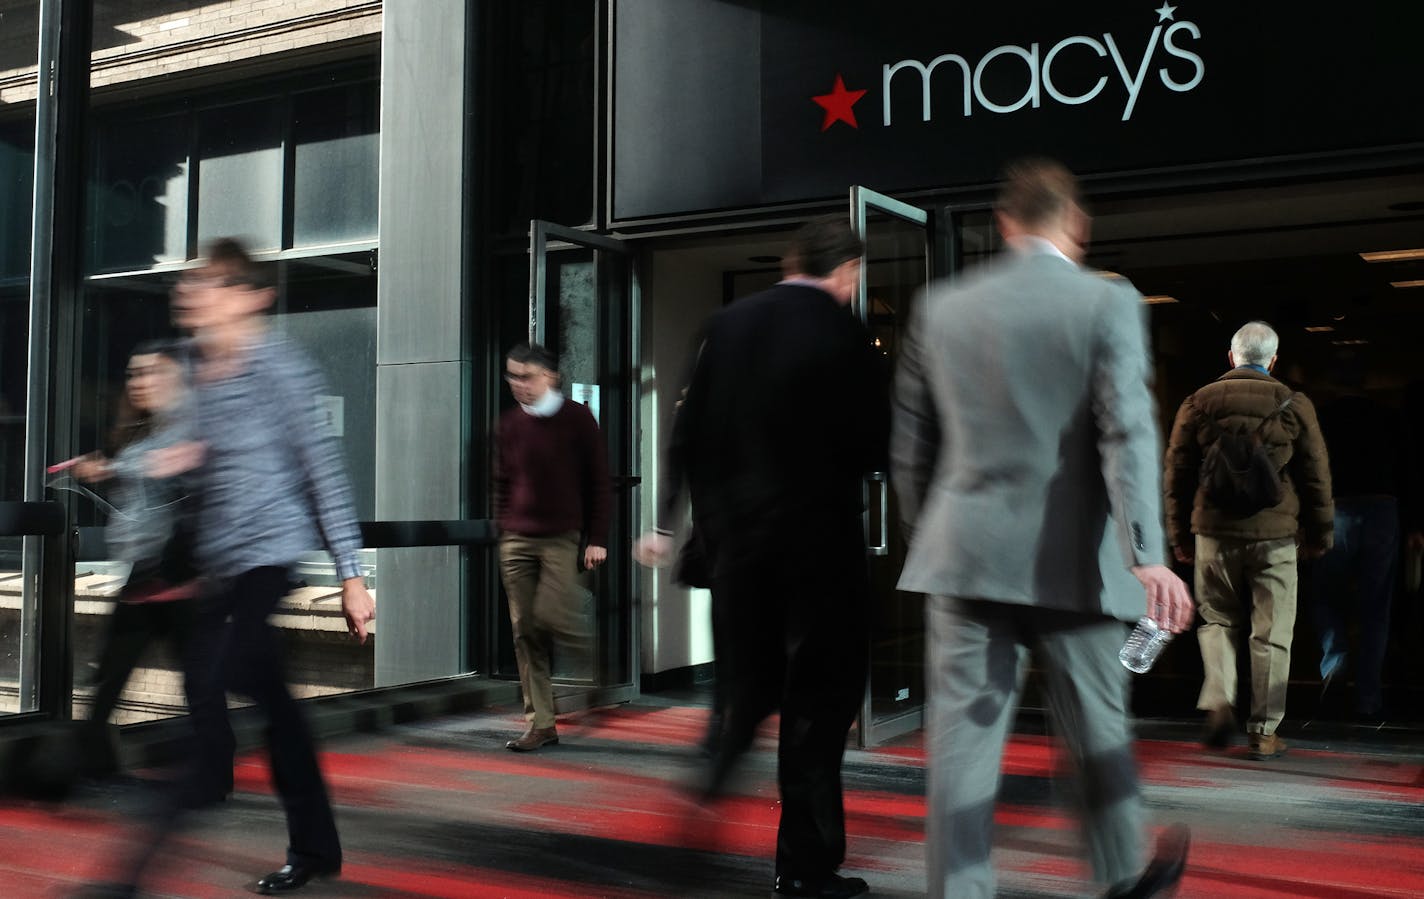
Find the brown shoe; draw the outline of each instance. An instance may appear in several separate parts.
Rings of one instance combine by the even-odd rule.
[[[1221,750],[1229,748],[1235,740],[1237,735],[1237,722],[1230,706],[1221,706],[1210,711],[1207,716],[1202,738],[1203,745],[1208,748]]]
[[[531,728],[517,739],[511,740],[506,743],[506,749],[518,752],[527,752],[536,750],[546,745],[553,745],[559,742],[555,726],[544,728]]]
[[[1250,737],[1250,743],[1249,756],[1255,760],[1268,760],[1277,758],[1285,754],[1287,747],[1287,743],[1274,734],[1269,735],[1252,733]]]

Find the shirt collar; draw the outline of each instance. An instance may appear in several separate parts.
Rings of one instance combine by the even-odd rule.
[[[1077,267],[1076,263],[1068,257],[1056,246],[1046,239],[1036,235],[1025,234],[1014,237],[1008,241],[1009,246],[1016,252],[1024,256],[1041,255],[1048,255],[1055,256]]]
[[[520,404],[523,411],[531,416],[543,418],[551,417],[559,411],[563,404],[564,398],[560,391],[554,388],[549,388],[541,398],[534,403],[528,405]]]
[[[1270,370],[1263,366],[1252,364],[1243,364],[1236,366],[1237,370],[1244,369],[1252,370],[1263,374],[1270,375]]]

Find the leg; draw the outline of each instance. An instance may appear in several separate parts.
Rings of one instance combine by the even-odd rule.
[[[591,654],[592,636],[580,606],[580,599],[587,593],[581,587],[577,568],[580,536],[576,531],[567,534],[538,539],[539,575],[533,598],[533,620],[546,648],[546,670],[542,680],[542,692],[536,688],[536,702],[547,707],[548,726],[553,726],[555,711],[552,681],[552,661],[547,658],[549,653],[569,653],[579,662]],[[540,706],[535,707],[541,720],[545,718]]]
[[[712,589],[715,602],[722,604],[721,616],[727,633],[722,647],[727,657],[717,661],[723,720],[711,753],[711,760],[704,791],[709,798],[718,794],[736,764],[751,745],[762,721],[779,707],[786,670],[784,630],[786,594],[781,588],[777,566],[746,563],[719,566]]]
[[[1297,549],[1293,537],[1276,540],[1254,542],[1249,549],[1249,578],[1252,597],[1250,656],[1252,683],[1251,713],[1246,727],[1248,734],[1273,735],[1284,716],[1290,669],[1290,652],[1296,616],[1297,596]]]
[[[1203,620],[1197,631],[1204,672],[1204,680],[1197,704],[1198,709],[1213,711],[1234,706],[1237,698],[1237,673],[1236,650],[1239,632],[1245,620],[1245,612],[1241,597],[1245,585],[1241,578],[1239,552],[1231,542],[1198,535],[1196,539],[1195,572],[1195,591],[1199,612]]]
[[[500,557],[501,573],[508,598],[513,639],[524,704],[525,717],[532,729],[554,727],[554,721],[549,651],[546,639],[539,629],[535,613],[535,598],[541,575],[541,566],[536,539],[517,535],[507,535],[500,540]]]
[[[846,842],[841,769],[847,735],[864,699],[869,658],[868,621],[868,581],[858,520],[845,548],[789,565],[782,583],[789,599],[784,642],[786,663],[778,752],[778,778],[782,803],[776,863],[777,876],[814,883],[828,880],[845,859]]]
[[[311,736],[300,708],[291,696],[285,681],[284,652],[280,636],[267,620],[288,589],[288,570],[278,567],[263,567],[239,575],[233,588],[231,653],[229,687],[250,697],[263,709],[268,723],[267,738],[275,787],[286,812],[289,840],[286,863],[310,867],[319,872],[340,870],[342,853],[333,814]]]
[[[927,739],[928,743],[926,844],[929,896],[935,899],[988,899],[995,894],[995,879],[991,863],[993,816],[999,785],[1003,748],[1018,698],[1021,674],[1027,655],[1011,610],[999,604],[937,596],[927,599]]]
[[[1379,713],[1383,707],[1382,674],[1388,641],[1392,602],[1394,597],[1400,538],[1397,500],[1390,498],[1374,499],[1363,512],[1358,562],[1359,608],[1359,661],[1356,672],[1356,711],[1366,715]]]
[[[1094,617],[1045,613],[1035,618],[1049,708],[1073,762],[1078,779],[1077,790],[1082,802],[1085,836],[1095,877],[1107,887],[1122,884],[1136,878],[1142,861],[1144,815],[1128,721],[1129,680],[1126,669],[1116,660],[1126,632],[1122,622]]]
[[[155,607],[147,604],[123,602],[121,598],[108,621],[108,627],[96,674],[96,688],[92,700],[88,723],[85,728],[85,738],[101,741],[98,745],[108,746],[108,721],[133,670],[156,632]]]

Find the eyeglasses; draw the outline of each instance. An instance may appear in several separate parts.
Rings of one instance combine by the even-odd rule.
[[[125,373],[127,379],[131,380],[145,376],[155,374],[157,370],[156,367],[149,366],[140,368],[128,368]]]

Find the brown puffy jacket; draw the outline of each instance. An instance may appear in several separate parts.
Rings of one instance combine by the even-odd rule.
[[[1293,391],[1270,376],[1248,368],[1236,368],[1186,398],[1178,411],[1168,446],[1164,486],[1168,534],[1171,545],[1193,552],[1193,534],[1222,538],[1263,540],[1297,536],[1303,546],[1318,551],[1330,548],[1333,540],[1333,500],[1327,451],[1312,402],[1299,392],[1287,407],[1266,426],[1262,436],[1270,456],[1282,474],[1283,498],[1279,504],[1243,519],[1217,509],[1198,487],[1202,457],[1220,431],[1220,425],[1258,427]]]

